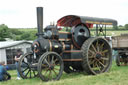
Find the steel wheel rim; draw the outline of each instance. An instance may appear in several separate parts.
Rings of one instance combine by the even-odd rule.
[[[40,58],[38,70],[40,78],[44,81],[48,81],[51,80],[49,81],[53,80],[57,80],[61,77],[63,69],[63,64],[62,60],[59,55],[55,54],[53,53],[55,52],[51,52],[44,54],[41,59]]]
[[[88,65],[90,69],[93,73],[94,74],[98,74],[104,72],[105,72],[109,65],[110,60],[111,58],[110,57],[111,51],[110,53],[111,48],[110,50],[108,43],[106,43],[106,41],[102,39],[97,39],[99,40],[96,40],[90,44],[89,48],[87,49],[89,49],[88,52],[88,56],[87,60],[88,58],[87,62],[88,60]]]
[[[37,77],[38,75],[36,62],[35,64],[33,58],[33,53],[27,53],[25,54],[21,57],[21,58],[19,62],[19,66],[18,70],[20,74],[20,76],[24,79]]]

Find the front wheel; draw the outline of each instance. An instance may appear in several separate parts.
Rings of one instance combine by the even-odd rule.
[[[18,63],[18,71],[21,77],[24,79],[37,77],[38,74],[37,69],[37,64],[34,59],[34,56],[32,52],[28,52],[30,53],[24,53],[26,54],[22,55]]]
[[[54,52],[47,52],[43,54],[40,58],[38,64],[38,69],[39,77],[42,78],[40,79],[44,81],[55,80],[59,80],[63,72],[64,66],[62,59],[60,55]]]

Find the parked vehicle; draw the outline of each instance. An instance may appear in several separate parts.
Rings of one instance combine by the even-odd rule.
[[[128,65],[128,34],[123,34],[119,36],[116,36],[112,37],[112,46],[113,50],[117,51],[116,62],[117,66],[126,65]]]
[[[104,37],[106,37],[106,27],[107,25],[111,25],[115,26],[117,25],[117,21],[112,19],[100,18],[88,17],[72,15],[68,15],[63,17],[57,21],[57,25],[50,25],[43,29],[43,8],[41,7],[37,7],[37,16],[38,32],[37,34],[38,38],[33,42],[32,47],[32,52],[24,54],[21,58],[19,62],[19,69],[18,69],[20,74],[23,79],[30,78],[32,78],[38,76],[44,81],[55,80],[59,80],[62,75],[63,71],[63,69],[66,73],[86,71],[89,74],[98,74],[106,72],[110,69],[112,62],[112,53],[111,48],[108,42],[105,38],[100,37],[98,36],[103,33]],[[96,24],[96,37],[91,37],[89,28],[93,28],[93,24]],[[66,31],[64,32],[62,28],[66,28]]]

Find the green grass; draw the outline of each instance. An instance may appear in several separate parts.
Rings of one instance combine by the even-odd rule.
[[[11,71],[8,72],[12,75],[12,79],[8,81],[4,82],[0,82],[0,85],[128,85],[128,66],[123,66],[119,67],[115,65],[117,64],[113,63],[112,67],[109,72],[97,75],[85,75],[82,73],[75,73],[67,74],[63,72],[63,74],[60,80],[58,81],[54,81],[44,82],[42,81],[38,78],[28,79],[16,80],[16,72],[15,70]]]
[[[106,30],[106,35],[109,36],[119,36],[121,34],[127,33],[128,35],[128,30],[108,30],[107,32]],[[95,35],[96,33],[96,31],[91,31],[91,35]]]
[[[28,31],[26,32],[31,31],[37,31],[37,28],[12,28],[10,29],[15,29],[19,31]]]
[[[118,35],[123,34],[127,33],[128,35],[128,30],[121,30],[123,31],[120,30],[118,31],[107,31],[107,35],[112,36],[120,36]]]
[[[125,29],[121,27],[117,30],[112,29],[112,27],[108,27],[106,32],[107,34],[107,36],[117,36],[124,33],[128,33],[128,30]],[[36,32],[37,34],[37,28],[21,28],[16,30],[19,30],[17,31],[25,32],[29,32],[34,34],[34,36]],[[95,35],[96,33],[95,28],[91,28],[90,31],[91,31],[91,35]],[[63,29],[62,31],[64,31]],[[15,27],[15,29],[16,29],[16,28]]]

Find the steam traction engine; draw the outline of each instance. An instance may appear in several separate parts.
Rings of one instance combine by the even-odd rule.
[[[117,25],[117,21],[110,19],[98,18],[88,17],[84,17],[80,16],[70,15],[63,17],[57,21],[57,25],[56,26],[52,25],[47,26],[43,31],[42,27],[43,29],[43,8],[41,7],[37,7],[37,16],[38,32],[37,34],[38,38],[33,42],[32,47],[32,52],[24,54],[21,58],[19,62],[19,67],[18,69],[20,74],[23,79],[30,78],[32,78],[38,76],[44,81],[55,80],[59,80],[63,72],[63,70],[67,73],[84,71],[89,74],[99,74],[108,71],[110,68],[112,60],[112,57],[111,48],[108,42],[105,38],[97,37],[91,37],[89,28],[93,28],[93,24],[96,24],[96,36],[97,36],[101,33],[105,36],[106,32],[104,34],[103,27],[100,27],[100,31],[99,32],[98,26],[100,25],[105,26],[105,32],[106,30],[106,25]],[[64,30],[64,29],[67,31],[61,31]],[[66,28],[62,29],[62,27]]]

